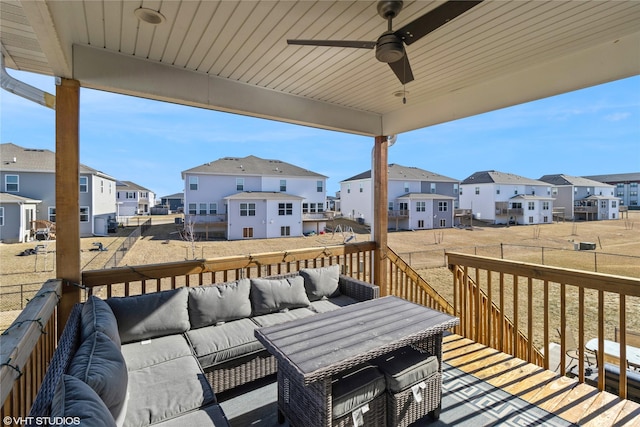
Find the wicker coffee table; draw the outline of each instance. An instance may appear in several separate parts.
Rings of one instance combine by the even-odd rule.
[[[278,361],[278,400],[279,420],[283,422],[285,416],[294,426],[332,426],[332,402],[331,393],[332,375],[404,346],[413,345],[419,348],[441,348],[442,332],[458,324],[459,318],[392,296],[388,296],[347,306],[337,310],[256,330],[255,336]],[[434,339],[438,345],[434,346]]]

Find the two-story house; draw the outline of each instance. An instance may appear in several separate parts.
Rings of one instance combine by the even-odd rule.
[[[279,160],[264,159],[254,156],[240,157],[226,157],[183,171],[182,178],[185,183],[185,222],[194,223],[199,231],[210,232],[222,231],[228,240],[300,236],[304,233],[323,231],[326,225],[325,211],[326,195],[326,176],[305,169]]]
[[[130,181],[117,181],[116,186],[117,194],[116,198],[117,208],[117,213],[118,217],[123,217],[141,215],[148,215],[150,212],[150,208],[155,205],[155,193],[144,187]]]
[[[565,218],[574,220],[594,220],[619,219],[619,211],[620,199],[615,196],[615,186],[584,178],[561,174],[543,175],[540,180],[548,183],[553,186],[553,196],[555,199],[555,207],[564,209]]]
[[[23,219],[8,217],[8,213],[17,214],[15,210],[9,208],[3,196],[2,206],[5,214],[4,223],[1,227],[13,227],[18,223],[27,224],[33,219],[40,219],[55,222],[56,218],[55,173],[55,153],[49,150],[25,148],[11,143],[0,144],[0,180],[2,187],[2,192],[14,196],[18,196],[35,201],[40,201],[34,211],[30,208],[22,211],[19,215],[26,215]],[[80,195],[79,200],[80,236],[101,235],[107,235],[108,220],[116,217],[116,180],[112,177],[80,163],[79,172]],[[2,234],[10,235],[14,233],[3,230]]]
[[[396,164],[388,164],[388,219],[390,228],[401,229],[423,229],[446,228],[453,226],[454,210],[457,206],[459,180],[454,179],[415,167],[409,167]],[[340,204],[342,215],[362,223],[369,224],[373,221],[373,185],[370,169],[340,182]]]
[[[553,222],[554,197],[552,195],[552,186],[545,182],[524,177],[518,175],[491,170],[476,172],[461,182],[459,200],[460,208],[471,210],[474,218],[496,224],[540,224]]]
[[[631,210],[640,210],[640,204],[639,188],[640,182],[640,172],[634,173],[626,173],[584,176],[584,178],[591,179],[603,183],[615,186],[615,196],[620,198],[620,205],[628,207]]]

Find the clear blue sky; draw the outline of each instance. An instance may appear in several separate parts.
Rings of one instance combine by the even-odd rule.
[[[181,171],[227,156],[243,157],[249,155],[285,161],[329,177],[327,188],[329,196],[339,189],[339,182],[371,168],[372,138],[357,136],[258,119],[82,89],[80,127],[80,159],[82,163],[119,179],[132,181],[162,196],[182,191]],[[399,135],[396,144],[389,149],[389,162],[416,167],[461,180],[478,171],[492,169],[537,179],[546,174],[562,173],[575,176],[615,173],[640,172],[640,76],[631,78]],[[55,149],[54,111],[0,90],[1,117],[0,140],[31,148]],[[55,94],[54,78],[9,70],[12,76]]]

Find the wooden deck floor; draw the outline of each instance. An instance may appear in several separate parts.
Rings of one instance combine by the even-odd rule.
[[[580,384],[575,380],[557,374],[457,335],[450,335],[444,338],[443,351],[443,360],[455,367],[487,382],[567,420],[582,426],[604,427],[609,426],[640,426],[640,404],[630,401],[622,400],[617,396],[607,392],[600,392],[595,388],[585,384]]]

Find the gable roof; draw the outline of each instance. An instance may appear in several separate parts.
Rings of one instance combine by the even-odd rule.
[[[455,197],[443,195],[432,193],[407,193],[403,195],[396,198],[399,199],[422,200],[455,200]]]
[[[280,192],[246,191],[248,192],[241,192],[228,196],[223,199],[227,200],[301,200],[305,199],[302,197]]]
[[[538,180],[531,179],[514,174],[501,172],[493,170],[483,171],[476,172],[461,182],[461,185],[480,184],[489,183],[511,185],[548,185],[548,183]]]
[[[545,175],[540,178],[540,180],[557,186],[577,186],[581,187],[596,186],[609,186],[611,185],[583,177],[579,177],[561,174],[554,174],[552,175]]]
[[[388,165],[388,180],[404,180],[419,181],[442,182],[458,183],[459,180],[432,172],[416,167],[410,167],[392,163]],[[369,170],[342,181],[341,182],[353,181],[371,178],[371,170]]]
[[[187,173],[200,174],[227,175],[240,176],[244,175],[249,176],[271,176],[294,177],[307,177],[326,178],[326,176],[317,173],[279,160],[264,159],[251,155],[243,158],[233,157],[226,157],[183,171],[182,172],[182,179]]]
[[[635,173],[628,173],[610,174],[598,175],[584,176],[584,178],[591,179],[599,182],[606,183],[631,182],[640,182],[640,171]]]
[[[184,198],[184,193],[180,192],[179,193],[175,193],[170,195],[162,196],[161,199],[178,199],[183,200]]]
[[[12,143],[4,143],[0,145],[0,164],[4,172],[32,172],[55,173],[55,152],[45,149],[25,148]],[[79,163],[79,174],[86,174],[97,175],[115,181],[113,177],[85,165]]]
[[[137,184],[130,181],[117,181],[116,186],[117,189],[121,189],[126,190],[124,189],[141,191],[152,192],[152,190],[150,190]]]
[[[41,200],[34,199],[21,196],[4,192],[0,192],[0,203],[4,204],[5,203],[18,203],[16,204],[29,203],[33,204],[37,203],[41,203]]]

